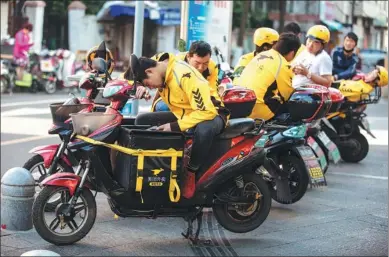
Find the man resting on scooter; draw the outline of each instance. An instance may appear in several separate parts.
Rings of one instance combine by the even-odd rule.
[[[258,118],[268,120],[272,118],[276,115],[282,113],[282,106],[285,101],[288,100],[293,91],[292,82],[293,74],[289,63],[294,57],[301,45],[299,38],[294,33],[282,33],[279,38],[278,42],[273,47],[273,49],[257,54],[244,69],[240,77],[234,80],[234,85],[245,87],[254,90],[257,98],[256,103],[249,117],[252,118]]]
[[[224,108],[219,108],[211,101],[211,92],[208,82],[199,71],[185,62],[179,60],[171,54],[166,54],[160,57],[158,62],[149,58],[143,57],[139,58],[137,67],[133,67],[135,79],[141,83],[146,87],[152,89],[158,89],[159,94],[162,99],[167,105],[177,119],[158,127],[158,130],[167,131],[183,131],[193,128],[194,133],[191,156],[183,182],[183,196],[189,199],[194,195],[195,189],[195,173],[201,166],[209,153],[212,142],[214,137],[221,133],[227,123],[228,118],[228,114]],[[139,88],[138,86],[137,95],[139,96],[143,95]]]
[[[192,43],[188,52],[182,52],[177,54],[176,58],[185,62],[197,69],[208,82],[211,89],[211,97],[213,96],[217,101],[221,102],[221,101],[217,93],[217,87],[218,69],[216,63],[211,59],[212,51],[211,46],[207,42],[199,40]],[[170,111],[167,105],[160,97],[157,91],[152,106],[152,111]],[[155,55],[150,58],[160,62],[160,58],[165,54],[164,52]]]

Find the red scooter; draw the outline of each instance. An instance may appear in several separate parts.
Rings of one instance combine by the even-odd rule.
[[[74,132],[67,149],[79,152],[81,157],[80,166],[85,167],[80,175],[69,173],[57,173],[48,177],[41,182],[42,190],[36,198],[33,207],[33,220],[35,229],[43,239],[57,245],[65,245],[74,243],[82,239],[92,229],[96,216],[96,202],[90,190],[102,192],[106,195],[112,211],[117,215],[123,217],[183,217],[188,223],[188,228],[184,236],[197,243],[201,225],[202,210],[206,207],[213,207],[213,213],[221,226],[230,231],[238,233],[245,233],[253,230],[260,226],[268,216],[271,205],[271,197],[268,185],[255,171],[264,164],[275,179],[284,175],[272,168],[273,163],[268,161],[262,148],[255,147],[255,143],[260,139],[263,133],[263,120],[254,120],[246,118],[230,120],[224,132],[215,139],[212,146],[210,161],[202,171],[197,173],[196,193],[192,199],[182,198],[180,186],[184,164],[188,159],[187,150],[191,147],[192,135],[184,133],[153,131],[151,126],[134,125],[125,127],[121,126],[123,118],[119,111],[135,91],[135,86],[121,79],[110,83],[104,88],[103,97],[111,100],[111,104],[104,113],[83,113],[71,114]],[[55,208],[55,218],[50,222],[46,222],[44,213],[46,204],[56,193],[60,193],[61,203]],[[196,219],[199,223],[195,235],[192,224]],[[112,151],[116,151],[117,155],[112,160]],[[240,91],[235,97],[243,97]]]

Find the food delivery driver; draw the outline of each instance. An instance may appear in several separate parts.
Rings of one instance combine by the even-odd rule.
[[[185,62],[177,59],[174,55],[167,53],[160,57],[158,62],[149,58],[141,57],[136,61],[136,56],[131,56],[137,63],[134,73],[136,79],[146,87],[152,89],[157,89],[161,98],[168,106],[170,110],[174,115],[176,120],[159,126],[158,129],[164,131],[184,131],[193,128],[194,132],[193,142],[189,164],[187,165],[185,175],[183,181],[183,196],[186,198],[191,198],[195,191],[195,173],[207,158],[214,137],[222,132],[227,123],[229,113],[227,109],[215,106],[211,99],[210,88],[208,82],[199,71]],[[149,113],[146,115],[158,115],[158,113]]]
[[[252,118],[260,118],[266,120],[273,118],[277,114],[282,113],[282,105],[290,96],[293,91],[292,82],[293,73],[290,66],[289,62],[293,59],[301,44],[299,39],[294,33],[282,33],[279,38],[278,42],[273,47],[273,49],[263,52],[255,56],[242,72],[241,76],[234,81],[234,85],[242,86],[254,90],[257,98],[256,103],[249,117]]]
[[[219,97],[217,93],[217,86],[218,70],[217,65],[211,58],[212,53],[211,46],[207,42],[203,41],[196,41],[192,43],[188,52],[178,53],[176,56],[177,59],[184,61],[189,64],[193,67],[197,69],[208,82],[211,89],[211,95],[217,100],[221,102]],[[169,111],[169,110],[165,102],[160,98],[158,92],[154,99],[152,106],[152,111]],[[165,53],[160,53],[153,56],[152,59],[159,61],[159,58]]]
[[[238,63],[235,67],[233,76],[235,78],[239,77],[243,70],[254,57],[258,54],[264,51],[270,50],[274,44],[278,41],[279,37],[279,33],[275,30],[270,28],[264,27],[260,28],[258,28],[255,32],[253,36],[253,43],[254,43],[256,47],[255,51],[251,52],[240,57]]]

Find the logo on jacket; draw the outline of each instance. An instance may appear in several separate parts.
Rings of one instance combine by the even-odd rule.
[[[184,74],[183,73],[182,78],[191,78],[191,73],[189,72]]]
[[[203,111],[205,110],[205,106],[203,100],[203,99],[198,88],[197,89],[196,91],[192,91],[196,105],[199,110]]]
[[[275,59],[271,56],[263,55],[264,54],[260,55],[259,54],[258,60],[267,59],[273,59],[271,60]]]

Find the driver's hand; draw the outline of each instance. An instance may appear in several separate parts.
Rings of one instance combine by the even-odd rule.
[[[145,100],[149,100],[151,97],[148,91],[148,89],[147,89],[143,86],[137,86],[136,95],[135,93],[135,98],[138,99],[144,98]]]
[[[170,123],[168,123],[163,125],[162,125],[158,127],[157,126],[157,130],[163,131],[167,131],[169,132],[171,131],[171,127]]]

